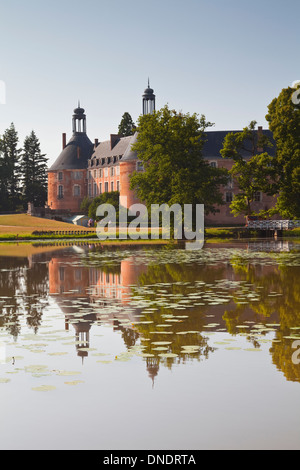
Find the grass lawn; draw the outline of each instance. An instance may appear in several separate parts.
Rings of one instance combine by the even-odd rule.
[[[17,234],[21,236],[31,235],[36,230],[40,231],[47,230],[51,231],[62,230],[75,230],[94,231],[94,229],[78,226],[71,224],[63,222],[31,216],[26,214],[11,214],[9,215],[0,215],[0,236],[8,235],[13,234]]]

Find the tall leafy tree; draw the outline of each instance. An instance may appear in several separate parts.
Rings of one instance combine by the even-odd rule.
[[[129,136],[133,135],[136,127],[131,116],[128,112],[125,112],[122,117],[121,121],[118,128],[118,134],[122,136],[122,137]]]
[[[47,198],[47,162],[46,155],[41,153],[40,142],[33,130],[25,139],[24,142],[22,156],[22,186],[24,203],[33,202],[35,206],[43,206]]]
[[[239,191],[235,196],[230,206],[232,213],[236,216],[242,214],[246,216],[257,214],[254,207],[257,192],[262,192],[268,195],[274,195],[279,187],[276,185],[277,176],[274,157],[270,156],[266,150],[271,148],[272,144],[268,138],[263,134],[259,134],[256,130],[256,121],[251,121],[251,123],[240,132],[232,133],[228,133],[225,137],[222,149],[220,153],[223,158],[229,158],[233,160],[233,165],[229,172],[233,181],[237,184]],[[264,211],[259,211],[260,216],[264,214]]]
[[[137,141],[133,147],[144,166],[144,172],[134,172],[131,178],[131,188],[136,190],[138,197],[150,208],[151,204],[181,204],[192,204],[194,208],[196,204],[204,204],[206,213],[217,211],[216,206],[223,203],[220,186],[227,183],[228,177],[227,170],[220,168],[212,168],[203,157],[202,151],[205,140],[205,130],[213,125],[202,116],[179,113],[166,107],[153,113],[140,116],[137,129],[138,134]]]
[[[277,98],[273,99],[268,108],[266,119],[269,123],[269,127],[273,134],[276,144],[276,162],[279,184],[279,188],[277,203],[275,209],[283,218],[300,219],[300,103],[299,97],[300,90],[289,87],[282,90]]]
[[[18,148],[18,143],[19,141],[18,134],[13,123],[11,123],[10,127],[6,129],[0,141],[0,189],[2,210],[6,211],[15,210],[19,202],[20,165],[20,157],[21,149]]]

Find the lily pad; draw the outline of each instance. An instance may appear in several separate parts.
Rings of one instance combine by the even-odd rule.
[[[34,387],[31,389],[34,391],[51,391],[56,389],[56,387],[55,386],[47,385],[40,385],[42,386]]]

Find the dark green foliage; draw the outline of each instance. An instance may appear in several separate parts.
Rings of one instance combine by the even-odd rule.
[[[94,198],[89,206],[88,212],[88,216],[94,220],[98,219],[97,218],[96,215],[97,207],[102,204],[110,204],[115,207],[117,216],[118,218],[119,208],[119,192],[115,191],[113,192],[106,192]]]
[[[81,212],[85,215],[88,215],[89,208],[93,200],[93,199],[87,196],[86,195],[83,199],[81,204],[80,207]]]
[[[6,130],[0,140],[0,211],[13,211],[20,203],[19,183],[20,175],[20,168],[19,164],[21,151],[18,147],[19,137],[18,139],[18,134],[13,123],[12,123],[10,127]]]
[[[28,137],[25,138],[22,155],[22,181],[21,179],[23,197],[24,203],[32,202],[36,206],[44,206],[47,199],[47,161],[44,154],[41,153],[39,140],[33,130]]]
[[[143,172],[134,172],[131,178],[131,188],[135,189],[140,200],[144,201],[149,209],[152,204],[192,204],[193,208],[197,204],[204,204],[206,213],[216,212],[216,205],[221,205],[223,201],[219,186],[227,183],[228,177],[228,170],[211,167],[202,156],[202,151],[205,140],[205,130],[212,125],[202,116],[178,113],[166,106],[155,113],[141,116],[138,123],[138,139],[133,149],[137,151],[139,158],[145,167]]]
[[[125,112],[122,117],[121,121],[118,128],[118,134],[122,136],[122,137],[129,136],[133,135],[135,130],[135,124],[132,119],[131,115],[127,112]]]
[[[265,118],[269,123],[269,127],[273,134],[276,144],[276,167],[279,183],[278,199],[275,209],[283,218],[300,219],[300,106],[293,102],[293,97],[298,92],[291,88],[287,88],[282,90],[278,97],[273,100],[268,107],[268,113]]]
[[[6,130],[0,139],[0,211],[7,212],[27,209],[28,202],[32,202],[37,206],[44,206],[47,198],[47,165],[45,155],[41,154],[39,142],[33,130],[29,136],[25,138],[23,148],[18,148],[19,139],[18,134],[13,123],[10,127]]]
[[[249,126],[244,128],[243,131],[235,133],[228,133],[225,138],[221,152],[222,157],[233,159],[234,163],[229,173],[239,189],[239,193],[235,195],[230,207],[235,216],[242,214],[250,216],[254,214],[253,205],[255,198],[255,194],[259,191],[269,195],[275,195],[277,190],[277,177],[274,158],[268,155],[267,151],[272,145],[265,135],[259,136],[256,131],[256,122],[252,121]],[[262,210],[259,214],[263,214]]]

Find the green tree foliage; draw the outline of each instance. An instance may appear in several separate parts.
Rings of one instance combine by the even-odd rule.
[[[114,191],[112,192],[105,192],[98,196],[94,198],[89,206],[88,212],[88,216],[94,220],[97,220],[96,214],[97,208],[99,205],[104,204],[110,204],[115,207],[116,211],[116,217],[118,217],[119,209],[119,193],[118,191]]]
[[[212,167],[205,161],[202,155],[206,129],[212,125],[202,116],[179,113],[166,107],[152,114],[140,116],[137,129],[138,133],[137,141],[133,147],[144,167],[144,171],[135,171],[131,178],[131,189],[135,189],[140,200],[144,201],[148,208],[153,204],[193,204],[204,204],[206,213],[217,211],[216,206],[223,203],[219,185],[227,184],[228,174],[226,170]]]
[[[45,155],[41,155],[40,144],[33,130],[25,139],[23,148],[19,148],[19,139],[18,134],[13,123],[5,130],[0,140],[0,210],[6,212],[26,209],[29,201],[39,206],[43,206],[47,198],[47,165]]]
[[[239,193],[235,195],[230,207],[235,216],[242,214],[249,215],[257,214],[253,208],[256,193],[260,191],[269,195],[275,195],[277,188],[276,182],[277,178],[274,159],[265,151],[273,145],[265,135],[259,135],[256,130],[256,122],[252,121],[243,131],[235,133],[228,133],[225,138],[221,152],[222,157],[233,159],[234,163],[229,173],[239,188]],[[263,210],[258,213],[263,216]]]
[[[81,212],[85,215],[88,215],[89,208],[92,202],[92,198],[87,196],[85,196],[82,201],[80,207]]]
[[[43,206],[47,199],[47,160],[42,152],[41,154],[40,143],[34,131],[32,131],[25,139],[22,154],[22,188],[24,203],[33,202],[35,206]]]
[[[122,136],[122,137],[129,136],[133,135],[135,131],[135,124],[132,119],[131,115],[127,112],[125,112],[122,117],[121,121],[118,128],[118,134]]]
[[[282,90],[278,97],[272,100],[268,108],[266,119],[269,123],[269,127],[273,134],[276,144],[276,162],[279,186],[279,190],[277,202],[275,210],[280,213],[283,218],[300,219],[300,112],[299,99],[294,99],[297,95],[297,90],[289,87]]]
[[[1,198],[0,205],[2,211],[11,211],[15,209],[19,202],[19,191],[20,169],[19,163],[21,150],[18,147],[19,137],[18,139],[18,134],[13,123],[11,123],[10,127],[6,129],[0,141],[0,194]]]

